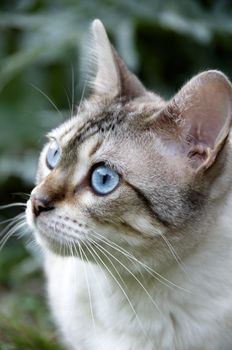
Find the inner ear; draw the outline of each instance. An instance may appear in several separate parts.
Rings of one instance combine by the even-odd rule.
[[[207,71],[196,76],[187,83],[168,104],[156,122],[162,125],[161,129],[165,130],[171,140],[180,146],[178,149],[186,155],[194,168],[202,167],[207,168],[212,165],[228,134],[230,129],[232,113],[232,88],[231,84],[225,75],[217,71]]]
[[[91,54],[92,67],[94,71],[92,73],[93,77],[91,85],[93,94],[113,98],[117,96],[132,98],[145,94],[146,90],[134,74],[130,72],[111,44],[101,20],[95,19],[92,24],[92,28],[93,40]]]

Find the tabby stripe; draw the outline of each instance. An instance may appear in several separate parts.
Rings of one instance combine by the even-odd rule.
[[[81,129],[81,132],[80,132],[72,139],[70,141],[67,147],[67,148],[72,149],[79,145],[85,141],[90,137],[96,134],[102,127],[103,131],[108,131],[113,127],[120,125],[121,123],[125,118],[125,116],[123,115],[115,117],[113,118],[116,118],[112,120],[108,115],[106,116],[105,116],[99,120],[95,121],[90,121],[85,124],[86,127],[84,129],[84,125]]]
[[[170,223],[162,218],[160,216],[158,212],[154,210],[154,208],[151,202],[143,192],[139,189],[133,185],[132,186],[129,182],[130,187],[132,187],[134,191],[135,191],[137,195],[148,209],[150,213],[151,216],[155,216],[155,217],[159,223],[160,223],[166,227],[170,226]]]

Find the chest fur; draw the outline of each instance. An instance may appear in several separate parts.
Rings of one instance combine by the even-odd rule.
[[[51,308],[55,319],[67,344],[74,350],[105,350],[110,348],[116,350],[142,349],[147,350],[180,350],[193,349],[198,350],[219,348],[228,349],[227,344],[231,344],[230,331],[232,324],[232,286],[226,285],[219,293],[218,286],[210,281],[206,282],[201,279],[199,269],[197,285],[194,281],[194,274],[192,274],[192,282],[188,281],[188,292],[158,284],[150,285],[143,284],[144,289],[136,281],[122,280],[118,277],[116,281],[106,277],[103,271],[89,264],[81,262],[77,259],[65,259],[52,256],[48,256],[47,261],[48,290]],[[231,299],[231,306],[227,303]]]

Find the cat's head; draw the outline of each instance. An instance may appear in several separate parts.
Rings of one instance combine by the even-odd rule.
[[[49,134],[49,140],[42,151],[38,166],[37,185],[32,192],[28,205],[27,212],[28,223],[33,229],[41,245],[58,254],[67,256],[80,254],[95,259],[94,250],[105,259],[109,251],[119,257],[121,247],[131,254],[138,256],[146,254],[154,260],[160,261],[167,260],[166,238],[171,241],[180,254],[185,254],[188,249],[201,241],[205,226],[209,225],[212,215],[216,217],[218,208],[223,201],[230,185],[230,181],[227,176],[230,165],[228,154],[229,134],[232,112],[232,89],[229,80],[219,71],[207,71],[199,74],[185,84],[171,100],[166,102],[157,95],[147,91],[141,83],[127,68],[110,43],[104,28],[100,20],[95,20],[92,25],[94,47],[92,51],[94,70],[91,86],[93,92],[88,99],[82,102],[76,115]]]

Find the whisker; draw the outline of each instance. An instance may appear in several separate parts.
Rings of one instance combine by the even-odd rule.
[[[45,93],[39,88],[33,84],[31,83],[30,85],[36,90],[42,94],[50,103],[58,113],[61,117],[63,121],[65,119],[63,115],[57,106],[46,93]]]
[[[1,251],[6,243],[10,238],[10,237],[14,234],[10,232],[8,233],[3,237],[5,238],[1,240],[0,243],[0,251]]]
[[[75,263],[77,258],[77,255],[80,259],[80,253],[78,253],[75,242],[73,239],[71,239],[70,246],[72,257],[72,263]],[[78,275],[75,273],[74,272],[73,278],[74,290],[76,290],[76,286],[78,286]],[[73,247],[75,252],[73,252],[72,246]],[[75,253],[77,254],[74,254]]]
[[[74,246],[74,250],[75,250],[75,246],[73,245],[73,242],[67,242],[67,246],[68,245],[71,252],[71,257],[74,258],[75,258],[74,251],[73,250],[73,246]]]
[[[122,247],[96,232],[93,232],[94,235],[98,236],[98,239],[104,243],[122,254],[130,260],[137,263],[141,266],[152,276],[158,281],[169,288],[173,289],[173,287],[185,292],[190,293],[190,291],[184,288],[177,285],[173,282],[169,280],[147,265],[136,258],[135,256],[128,252]]]
[[[104,271],[102,267],[97,260],[96,256],[97,254],[92,246],[92,252],[87,241],[86,243],[82,242],[82,243],[88,251],[90,255],[91,255],[99,269],[100,269],[106,281],[108,281],[106,276],[106,272]],[[91,264],[91,270],[98,286],[98,290],[101,292],[102,298],[103,299],[105,299],[105,295],[103,291],[103,287],[96,275],[95,271],[93,269]]]
[[[64,237],[63,236],[61,248],[61,254],[62,252],[62,248],[63,250],[63,254],[61,255],[65,255],[67,251],[71,251],[71,254],[73,258],[73,253],[71,245],[70,247],[70,242]]]
[[[78,108],[77,113],[78,114],[79,114],[82,102],[83,102],[85,92],[87,84],[87,80],[85,80],[82,92],[81,97]]]
[[[70,116],[72,117],[73,114],[72,113],[73,108],[72,108],[69,96],[66,90],[67,89],[64,89],[66,97],[67,97],[68,104],[69,108]]]
[[[7,208],[16,207],[26,207],[26,203],[16,202],[17,203],[13,203],[5,205],[0,206],[0,210],[9,209]]]
[[[83,258],[83,254],[87,260],[88,261],[87,257],[82,249],[80,244],[78,243],[79,252],[81,257],[81,259],[83,263],[83,265],[85,276],[87,287],[89,299],[89,303],[90,307],[91,316],[93,324],[94,330],[96,333],[96,327],[94,315],[93,310],[92,297],[90,289],[88,277],[85,264]]]
[[[101,246],[96,242],[94,242],[97,246],[101,247],[101,251],[102,249],[108,254],[124,268],[137,282],[141,287],[147,295],[150,300],[152,303],[160,313],[163,317],[163,314],[159,307],[150,294],[141,282],[130,269],[118,259],[112,254],[103,247]]]
[[[16,193],[12,193],[12,195],[17,196],[19,196],[25,199],[26,199],[30,198],[31,194],[30,193],[18,192],[14,192]]]
[[[97,257],[108,272],[119,287],[129,304],[130,307],[144,335],[147,336],[147,335],[140,319],[132,303],[127,294],[123,288],[120,283],[101,258],[95,251],[95,253]],[[95,245],[95,241],[94,243],[92,242],[96,248],[100,251],[102,251],[96,246]],[[93,249],[92,245],[90,245],[89,248],[92,249]]]
[[[6,235],[4,234],[12,228],[10,227],[12,227],[19,221],[24,220],[24,213],[20,213],[22,214],[19,214],[13,218],[8,220],[6,220],[2,222],[1,223],[1,224],[9,222],[9,224],[0,232],[0,236]]]
[[[101,251],[101,252],[107,259],[115,271],[122,283],[127,290],[128,288],[125,282],[120,274],[118,270],[109,257],[106,253],[103,252],[105,251]],[[88,239],[91,243],[95,243],[98,244],[93,240],[92,240],[90,238]]]
[[[27,245],[25,246],[29,248],[28,249],[32,251],[39,252],[41,256],[42,250],[42,248],[38,244],[32,234],[27,240],[25,244]]]
[[[20,222],[18,223],[8,231],[6,235],[0,240],[0,251],[1,251],[6,243],[9,239],[11,237],[24,226],[26,225],[26,222]]]
[[[182,262],[180,258],[176,252],[174,248],[170,242],[165,235],[163,235],[160,231],[160,234],[162,238],[166,244],[175,260],[181,269],[187,276],[187,277],[191,278],[190,277],[186,269],[186,268]]]
[[[102,268],[102,267],[97,260],[95,254],[92,253],[94,252],[95,253],[94,249],[93,248],[93,252],[89,249],[89,247],[88,242],[84,243],[83,241],[82,243],[88,251],[90,255],[91,255],[94,260],[94,261],[96,264],[100,269],[103,274],[105,279],[107,280],[106,274],[105,273]],[[101,288],[100,288],[102,292],[102,288],[101,284],[99,282],[98,278],[97,278],[95,273],[93,273],[94,277],[95,275],[96,281],[98,284],[99,285],[101,286]],[[104,295],[103,291],[102,294]]]
[[[9,223],[14,221],[15,223],[16,220],[19,220],[19,218],[17,219],[17,216],[16,218],[12,218],[8,219],[5,220],[0,222],[0,225],[5,225],[3,224]]]
[[[71,66],[72,78],[72,87],[71,102],[71,113],[72,117],[74,113],[74,103],[75,87],[74,83],[75,81],[74,72],[73,65]]]

